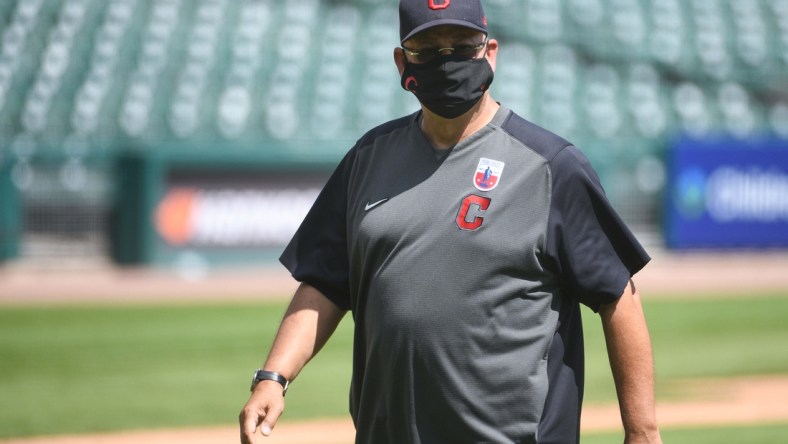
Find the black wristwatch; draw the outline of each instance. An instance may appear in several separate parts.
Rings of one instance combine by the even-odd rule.
[[[286,393],[289,385],[289,381],[285,377],[280,374],[276,372],[259,369],[254,372],[251,386],[250,391],[253,391],[257,384],[261,381],[266,380],[270,380],[275,381],[282,385],[283,389],[283,397]]]

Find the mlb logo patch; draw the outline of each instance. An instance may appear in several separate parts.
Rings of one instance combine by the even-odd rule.
[[[504,166],[504,162],[489,159],[485,158],[481,158],[474,175],[474,186],[481,191],[489,191],[493,189],[498,185]]]

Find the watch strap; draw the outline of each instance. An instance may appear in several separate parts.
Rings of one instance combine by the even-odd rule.
[[[254,389],[258,383],[264,380],[271,380],[279,383],[283,388],[283,395],[286,394],[289,385],[289,381],[283,376],[277,372],[260,369],[256,370],[253,376],[253,380],[251,386],[250,391]]]

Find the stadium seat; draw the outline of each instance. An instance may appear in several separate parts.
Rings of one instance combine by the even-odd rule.
[[[507,64],[500,64],[496,72],[495,79],[492,85],[494,95],[513,110],[528,118],[534,118],[532,104],[534,97],[536,57],[532,48],[525,44],[513,42],[507,42],[502,45],[499,56],[503,60],[507,60]]]
[[[608,140],[617,135],[621,128],[623,121],[619,99],[620,80],[617,72],[610,65],[600,64],[589,67],[585,72],[585,77],[581,83],[583,92],[581,102],[581,108],[584,112],[582,120],[586,122],[591,133],[596,137],[603,140]]]
[[[702,69],[705,74],[719,81],[728,78],[732,69],[732,62],[727,42],[726,29],[726,24],[719,2],[714,0],[691,0],[692,19],[695,30],[695,40],[694,44],[695,56],[700,63]]]
[[[187,38],[186,57],[182,64],[173,98],[168,111],[168,121],[171,131],[177,136],[183,138],[192,136],[205,122],[205,117],[203,101],[210,74],[215,65],[217,47],[225,10],[226,0],[204,0],[197,8],[190,32]]]
[[[524,27],[531,38],[540,41],[553,41],[558,40],[563,30],[563,18],[561,10],[561,6],[562,2],[553,0],[531,0],[525,3],[526,7]],[[509,13],[515,13],[516,10]]]
[[[626,107],[632,118],[637,133],[642,137],[649,139],[657,138],[666,131],[668,120],[661,98],[663,89],[658,71],[652,66],[648,64],[636,64],[629,69],[626,81],[627,98]]]
[[[650,13],[652,22],[652,31],[650,35],[650,52],[653,58],[658,62],[670,65],[676,65],[681,62],[687,34],[687,30],[679,0],[662,0],[660,1],[651,1]]]
[[[776,25],[777,31],[777,35],[775,38],[775,42],[777,57],[784,68],[788,67],[788,0],[771,0],[771,9]]]
[[[780,102],[772,106],[769,112],[769,118],[771,129],[775,135],[785,140],[788,140],[788,103]]]
[[[566,5],[569,17],[577,24],[582,26],[591,27],[599,25],[604,18],[604,14],[605,12],[602,0],[567,0],[567,5]]]
[[[107,7],[103,21],[95,35],[91,57],[85,78],[75,95],[71,116],[71,125],[76,132],[83,135],[95,132],[98,128],[102,108],[107,95],[112,89],[116,78],[115,73],[119,61],[118,56],[124,35],[131,22],[136,1],[114,0]]]
[[[642,47],[648,30],[645,20],[643,11],[639,0],[610,0],[610,12],[612,16],[612,31],[616,41],[621,44],[625,45],[631,49],[638,52],[642,52]]]
[[[147,21],[139,24],[144,26],[140,51],[133,70],[123,96],[118,121],[119,127],[126,135],[136,138],[146,135],[150,138],[150,133],[146,133],[154,106],[155,95],[160,79],[160,74],[164,69],[168,59],[168,50],[174,31],[180,23],[181,0],[160,0],[151,5]]]
[[[692,82],[684,82],[676,86],[673,92],[673,104],[674,110],[677,115],[681,131],[685,132],[696,137],[701,137],[710,134],[714,128],[714,121],[706,95],[699,86]]]
[[[268,4],[261,2],[247,2],[240,6],[237,26],[234,33],[231,37],[231,48],[229,52],[229,65],[217,104],[216,115],[216,125],[221,135],[226,138],[232,140],[239,138],[246,129],[253,111],[256,79],[262,62],[263,38],[271,25],[272,20],[271,9]]]
[[[576,114],[577,106],[575,94],[577,86],[578,63],[576,54],[571,48],[564,45],[552,45],[544,48],[541,55],[541,87],[536,101],[539,108],[539,118],[538,122],[554,132],[571,137],[577,129],[577,118]]]
[[[356,97],[355,106],[356,110],[353,125],[354,131],[364,131],[385,121],[389,118],[402,112],[400,99],[407,96],[400,88],[399,81],[392,57],[392,50],[399,42],[397,20],[397,9],[392,6],[386,7],[374,8],[369,15],[361,35],[364,42],[358,60],[360,72],[359,77],[361,81]]]
[[[733,82],[729,82],[720,86],[717,97],[719,107],[726,130],[735,137],[744,138],[753,135],[756,129],[757,120],[755,111],[752,107],[750,98],[748,94],[742,86]]]
[[[754,1],[743,2],[739,1],[735,1],[730,3],[732,10],[732,17],[734,25],[736,42],[735,44],[737,56],[748,65],[752,68],[758,69],[761,64],[765,62],[768,55],[766,33],[766,25],[760,9],[760,2]]]
[[[348,128],[349,97],[352,90],[353,69],[355,53],[348,53],[347,48],[352,48],[360,28],[361,16],[357,8],[350,5],[331,6],[326,15],[326,25],[322,38],[314,92],[311,102],[311,133],[319,139],[335,139],[342,136]]]

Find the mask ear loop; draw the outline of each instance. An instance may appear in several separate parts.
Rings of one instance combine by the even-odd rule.
[[[418,88],[418,82],[415,76],[411,75],[403,79],[402,84],[403,88],[408,91],[413,92]]]

